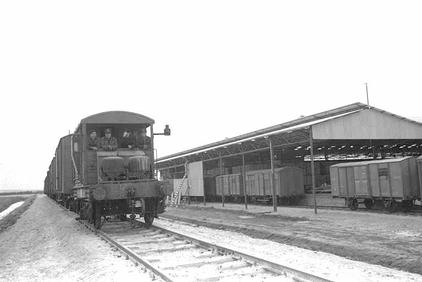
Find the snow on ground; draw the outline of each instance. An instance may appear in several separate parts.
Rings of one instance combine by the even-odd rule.
[[[0,281],[152,281],[148,272],[144,273],[141,267],[135,267],[132,262],[121,257],[120,253],[111,249],[105,242],[77,222],[70,212],[62,209],[45,196],[38,196],[26,212],[22,214],[18,221],[12,226],[0,234]]]
[[[18,202],[11,204],[8,208],[1,212],[0,213],[0,220],[6,216],[14,210],[19,207],[25,202],[23,201],[19,201],[21,202]]]
[[[255,239],[245,235],[233,232],[212,229],[182,222],[164,219],[158,219],[154,224],[183,234],[210,242],[271,261],[282,264],[286,266],[314,274],[335,281],[422,281],[422,276],[397,270],[390,269],[380,266],[351,260],[331,254],[309,250],[261,239]]]

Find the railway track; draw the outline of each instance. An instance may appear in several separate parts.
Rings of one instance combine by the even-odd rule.
[[[146,229],[140,221],[130,222],[114,221],[110,220],[104,225],[102,230],[97,230],[85,221],[79,221],[84,225],[137,264],[142,264],[163,281],[316,281],[330,281],[320,277],[243,253],[239,252],[156,226]]]
[[[413,208],[409,211],[399,210],[392,212],[390,212],[381,207],[375,207],[371,209],[368,209],[364,207],[360,207],[356,210],[352,211],[349,207],[343,206],[330,206],[324,205],[326,206],[317,206],[318,210],[337,210],[353,212],[367,212],[384,214],[401,215],[422,216],[422,206],[418,205]],[[295,208],[314,209],[313,205],[280,205],[277,207],[284,208]],[[225,208],[213,207],[220,210]],[[271,213],[273,211],[263,212],[264,213]],[[195,203],[194,204],[200,205],[203,203]],[[268,205],[258,205],[261,206],[270,206]],[[238,209],[244,211],[244,209]],[[214,201],[210,203],[215,203]],[[185,205],[188,207],[190,205]]]
[[[323,210],[338,210],[354,212],[368,212],[384,214],[401,215],[408,215],[421,216],[422,214],[422,207],[418,206],[408,211],[399,210],[394,212],[390,212],[382,208],[378,207],[370,209],[364,208],[359,208],[356,210],[352,211],[349,207],[329,206],[318,206],[318,209]],[[297,205],[295,206],[287,206],[285,207],[298,208],[303,208],[312,209],[315,207],[311,206],[307,206],[303,205],[301,206]]]

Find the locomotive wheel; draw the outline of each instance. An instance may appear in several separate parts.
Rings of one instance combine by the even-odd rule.
[[[83,209],[85,210],[85,215],[88,220],[88,223],[92,224],[94,221],[94,212],[93,203],[89,203],[87,208]]]
[[[384,202],[384,206],[387,211],[391,213],[396,212],[397,210],[397,206],[398,208],[397,202],[396,202],[393,200],[387,200]]]
[[[351,210],[357,210],[358,208],[359,203],[358,203],[357,199],[353,198],[355,199],[351,199],[349,203],[349,206]]]
[[[413,200],[406,200],[408,201],[404,201],[402,202],[402,206],[405,212],[410,212],[412,209],[414,205]]]
[[[150,213],[146,213],[144,216],[144,221],[147,228],[149,228],[152,224],[154,220],[154,215]]]
[[[365,199],[364,202],[366,208],[368,209],[372,209],[372,208],[374,204],[373,200],[371,199]]]

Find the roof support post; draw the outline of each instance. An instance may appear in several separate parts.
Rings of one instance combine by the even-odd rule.
[[[202,168],[202,173],[203,189],[203,205],[206,206],[206,194],[205,190],[204,177],[204,169],[205,169],[204,165],[203,156],[201,156]],[[190,201],[189,199],[189,203],[190,205]]]
[[[274,157],[273,146],[271,138],[270,137],[268,138],[269,144],[270,156],[271,172],[270,183],[272,190],[273,209],[274,212],[277,212],[277,196],[275,183],[274,178]]]
[[[219,165],[220,175],[223,175],[224,173],[223,162],[222,158],[222,154],[220,152],[219,157]],[[222,205],[224,208],[224,183],[223,178],[220,177],[221,184],[222,200]]]
[[[243,152],[242,157],[242,183],[244,195],[245,210],[246,209],[247,211],[248,207],[248,203],[246,187],[246,177],[245,160],[245,155]]]
[[[311,167],[311,171],[312,185],[312,189],[314,208],[314,213],[317,214],[317,207],[315,189],[315,174],[314,155],[313,137],[312,130],[312,126],[310,126],[309,129],[309,139],[310,149]]]

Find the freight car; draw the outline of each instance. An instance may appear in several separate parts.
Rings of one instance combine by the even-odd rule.
[[[416,159],[412,157],[403,157],[405,158],[389,159],[338,164],[330,166],[330,172],[332,192],[332,197],[344,198],[351,210],[357,210],[359,203],[364,203],[368,209],[372,208],[374,204],[379,203],[391,212],[395,211],[399,206],[409,209],[414,205],[415,200],[420,199],[421,195],[419,184]]]
[[[421,199],[422,197],[422,156],[421,156],[417,158],[417,165],[418,173],[419,183],[420,193]]]
[[[299,199],[304,196],[304,187],[303,170],[296,167],[282,167],[274,170],[274,183],[276,190],[278,204],[288,204],[296,202]],[[246,194],[249,202],[270,202],[273,194],[271,184],[271,170],[264,170],[249,171],[245,173],[246,184]],[[242,174],[231,174],[229,175],[221,175],[216,177],[216,193],[219,198],[223,197],[229,201],[234,201],[241,202],[244,198],[243,178]]]
[[[61,138],[56,149],[55,154],[55,166],[57,171],[55,174],[56,181],[55,182],[55,193],[54,193],[56,201],[68,208],[73,200],[73,194],[72,189],[74,185],[73,181],[73,177],[71,155],[71,147],[72,135],[68,135]]]
[[[74,133],[61,138],[47,173],[44,190],[47,195],[78,213],[82,219],[88,219],[98,230],[108,216],[116,216],[126,221],[126,215],[130,213],[130,218],[134,219],[138,213],[143,218],[147,226],[151,225],[155,217],[164,212],[166,192],[161,182],[156,179],[154,165],[154,135],[170,135],[170,130],[167,124],[163,133],[154,133],[153,128],[154,120],[140,114],[120,111],[112,111],[96,114],[82,119]],[[117,147],[102,147],[99,141],[94,135],[90,136],[93,131],[99,134],[111,131],[113,137],[117,142]],[[132,135],[128,138],[127,132],[134,133],[149,131],[149,136],[136,137]],[[139,141],[137,146],[135,140]],[[96,146],[92,146],[93,141]]]

